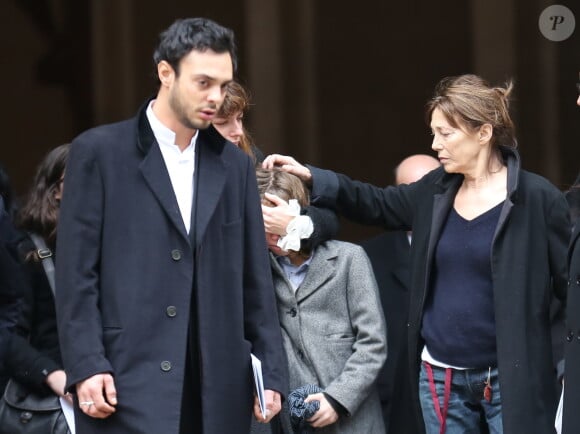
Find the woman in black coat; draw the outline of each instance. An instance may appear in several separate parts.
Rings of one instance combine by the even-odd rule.
[[[58,339],[54,296],[36,247],[29,235],[33,233],[43,238],[47,246],[54,253],[59,204],[62,193],[62,184],[69,147],[66,143],[49,152],[38,168],[33,185],[26,202],[18,213],[17,224],[22,231],[21,239],[16,243],[24,278],[21,290],[22,296],[22,308],[16,327],[16,331],[10,339],[5,360],[6,371],[13,380],[24,386],[30,391],[45,395],[53,394],[70,400],[70,396],[64,390],[66,375],[63,369]]]
[[[508,103],[512,86],[493,88],[478,76],[467,75],[445,79],[439,83],[427,113],[434,138],[432,145],[442,165],[416,183],[383,189],[351,180],[344,175],[300,165],[288,157],[272,156],[266,158],[264,166],[282,165],[313,184],[313,203],[335,206],[341,214],[359,223],[379,225],[391,230],[412,230],[410,305],[408,325],[408,346],[413,400],[418,420],[427,433],[479,433],[481,417],[490,433],[543,434],[553,432],[556,407],[555,371],[552,360],[550,302],[554,296],[564,300],[566,293],[566,247],[569,237],[568,207],[562,193],[544,178],[521,169]]]

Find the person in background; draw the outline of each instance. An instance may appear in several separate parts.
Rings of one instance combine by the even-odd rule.
[[[8,173],[2,164],[0,164],[0,242],[5,245],[13,256],[17,258],[16,252],[14,251],[15,243],[20,237],[20,233],[15,227],[15,220],[18,210],[18,206],[14,191],[13,191]]]
[[[573,185],[566,194],[570,206],[572,225],[572,229],[568,253],[569,278],[568,282],[569,286],[566,316],[567,320],[567,328],[565,360],[564,393],[562,423],[562,433],[567,434],[575,434],[580,432],[580,413],[578,409],[580,405],[580,284],[580,173]],[[580,108],[580,73],[577,85],[577,104]]]
[[[256,147],[250,134],[244,126],[243,119],[250,107],[250,97],[249,93],[243,85],[236,81],[232,81],[226,85],[224,100],[211,124],[225,138],[237,146],[244,152],[250,156],[256,162],[262,162],[264,158],[262,151]]]
[[[468,74],[441,80],[427,106],[427,119],[433,135],[432,146],[442,166],[413,184],[379,188],[327,170],[303,166],[290,157],[271,155],[264,160],[264,167],[282,166],[313,186],[313,203],[335,207],[339,213],[358,223],[378,225],[390,230],[412,230],[410,302],[408,328],[408,348],[412,398],[420,429],[430,434],[480,433],[487,430],[493,434],[544,434],[553,431],[557,403],[556,378],[551,338],[550,307],[553,296],[565,301],[567,288],[566,250],[569,239],[568,205],[562,193],[546,179],[521,169],[514,126],[509,113],[509,100],[514,84],[492,87],[479,76]],[[479,427],[483,416],[486,426]]]
[[[4,359],[9,341],[21,308],[21,275],[15,245],[20,236],[19,232],[15,229],[13,220],[16,210],[14,195],[8,174],[3,165],[0,164],[0,395],[4,390],[8,377],[4,365]]]
[[[0,241],[0,395],[3,391],[9,378],[9,374],[6,369],[5,362],[11,337],[21,310],[21,291],[22,283],[21,272],[17,262],[12,254],[4,243]]]
[[[370,263],[362,248],[353,244],[334,240],[325,241],[312,250],[283,250],[278,245],[279,235],[266,231],[266,235],[274,281],[280,325],[287,357],[291,392],[309,384],[322,390],[307,396],[305,402],[319,401],[319,409],[306,422],[318,432],[331,434],[348,433],[384,434],[384,429],[376,383],[377,377],[385,361],[387,352],[387,340],[384,320],[376,284]],[[293,175],[276,169],[268,170],[257,168],[258,187],[264,207],[272,206],[271,198],[276,196],[288,202],[296,201],[303,207],[308,204],[308,192],[301,180]],[[289,413],[293,409],[286,407],[281,416],[284,433],[293,433]]]
[[[281,391],[287,390],[287,374],[268,259],[253,161],[209,126],[222,104],[227,84],[232,81],[237,62],[233,32],[206,18],[178,19],[162,33],[153,57],[159,84],[157,95],[143,105],[134,119],[90,129],[72,141],[58,227],[57,306],[62,353],[67,377],[67,390],[76,391],[75,419],[79,433],[208,434],[248,433],[254,400],[250,353],[254,353],[262,362],[268,422],[281,408]]]
[[[377,283],[387,326],[389,355],[378,379],[378,386],[386,432],[392,434],[414,434],[418,432],[415,426],[408,421],[414,417],[410,389],[407,356],[406,330],[409,310],[410,259],[411,232],[389,231],[359,243],[365,250],[371,262]],[[440,166],[439,161],[432,156],[423,154],[414,154],[401,161],[395,170],[395,185],[410,184],[419,180],[426,174]]]
[[[18,209],[17,203],[14,192],[11,185],[10,178],[3,164],[0,163],[0,209],[3,214],[8,216],[10,219],[14,219]]]
[[[31,392],[41,395],[52,395],[65,398],[72,404],[72,395],[65,391],[66,375],[63,366],[58,335],[54,293],[49,280],[54,279],[54,275],[47,275],[42,263],[45,257],[50,257],[56,264],[56,236],[60,202],[63,194],[63,183],[70,144],[63,144],[50,151],[41,162],[36,172],[32,187],[23,205],[18,212],[16,223],[22,237],[17,244],[17,250],[22,264],[23,276],[21,288],[22,306],[15,333],[11,335],[5,359],[6,370],[11,379],[18,382]],[[40,255],[41,246],[35,244],[33,237],[41,238],[49,250]]]

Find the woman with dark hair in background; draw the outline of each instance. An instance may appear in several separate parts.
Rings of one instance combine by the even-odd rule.
[[[16,330],[10,339],[5,360],[6,370],[11,379],[30,391],[43,396],[54,395],[56,399],[62,397],[72,402],[70,394],[65,393],[66,374],[62,364],[57,328],[53,284],[54,276],[45,271],[43,261],[49,257],[55,262],[56,231],[66,163],[70,144],[64,144],[50,151],[39,165],[32,187],[17,217],[17,227],[23,231],[21,240],[17,244],[17,250],[21,261],[25,279],[22,289],[22,310],[17,323]],[[35,236],[44,241],[45,247],[37,243]]]
[[[465,75],[441,80],[427,106],[427,117],[433,136],[432,148],[443,165],[413,184],[381,188],[352,180],[341,174],[301,165],[292,158],[274,155],[266,158],[264,167],[282,166],[313,185],[313,199],[360,223],[378,225],[391,230],[412,230],[410,302],[408,328],[408,346],[413,398],[418,417],[428,434],[450,434],[479,433],[488,429],[493,434],[544,434],[553,432],[557,401],[556,376],[552,358],[550,303],[554,296],[566,299],[566,248],[569,238],[568,206],[562,193],[544,178],[521,169],[514,128],[508,109],[512,84],[502,87],[492,87],[477,75]],[[481,417],[487,426],[479,428]]]
[[[264,155],[255,145],[251,137],[243,124],[243,120],[246,113],[250,107],[250,94],[239,82],[233,81],[226,85],[225,92],[226,92],[224,100],[216,116],[212,121],[213,126],[219,131],[222,136],[237,146],[254,160],[260,162],[264,159]]]

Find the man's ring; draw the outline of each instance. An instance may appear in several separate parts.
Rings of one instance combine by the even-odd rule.
[[[78,404],[81,406],[89,406],[89,407],[93,405],[94,405],[94,401],[83,401]]]

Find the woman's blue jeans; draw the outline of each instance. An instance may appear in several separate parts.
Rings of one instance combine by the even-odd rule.
[[[489,373],[489,368],[484,369],[452,370],[452,375],[445,434],[479,434],[486,431],[492,434],[502,434],[501,401],[497,368],[491,368],[491,380],[492,394],[490,403],[484,397],[484,389]],[[419,383],[419,391],[423,417],[427,434],[440,434],[441,425],[437,415],[426,369],[422,362]],[[445,369],[432,365],[433,377],[441,412],[443,412],[444,404]]]

